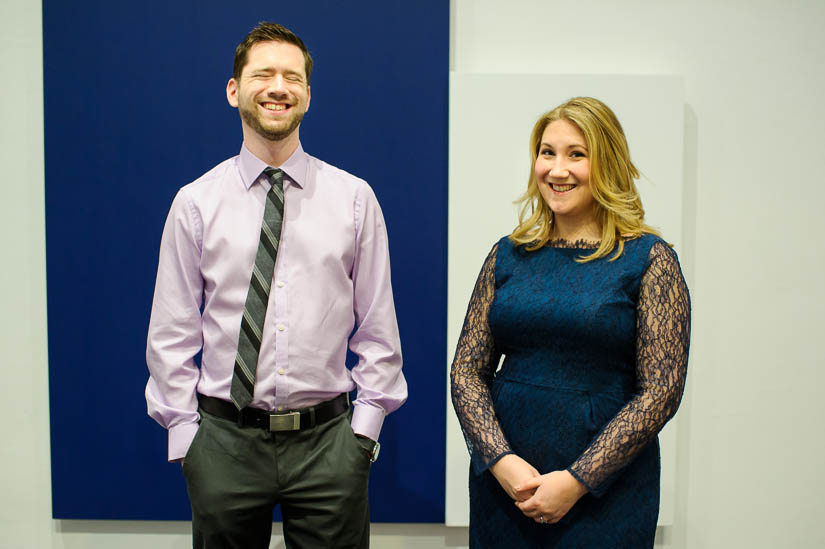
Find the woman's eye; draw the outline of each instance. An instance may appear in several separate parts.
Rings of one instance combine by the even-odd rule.
[[[543,156],[553,156],[554,154],[555,153],[551,150],[547,149],[543,150],[541,150],[540,153]]]
[[[585,156],[584,152],[576,151],[571,153],[571,156],[575,158],[584,158]]]

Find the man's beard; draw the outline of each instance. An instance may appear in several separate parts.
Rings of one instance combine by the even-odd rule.
[[[293,133],[299,126],[304,116],[303,112],[296,113],[288,122],[286,127],[279,129],[271,129],[264,127],[256,113],[253,111],[242,106],[239,110],[242,120],[259,135],[264,138],[271,141],[281,141]]]

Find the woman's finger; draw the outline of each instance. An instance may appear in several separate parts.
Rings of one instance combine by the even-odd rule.
[[[519,485],[513,488],[518,492],[526,491],[528,490],[532,490],[538,487],[541,483],[541,476],[536,476],[538,477],[533,477],[525,481]]]

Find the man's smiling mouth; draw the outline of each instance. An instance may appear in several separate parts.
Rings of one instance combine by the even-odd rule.
[[[291,106],[286,104],[280,103],[271,103],[262,103],[261,106],[265,109],[271,111],[281,111],[286,110]]]

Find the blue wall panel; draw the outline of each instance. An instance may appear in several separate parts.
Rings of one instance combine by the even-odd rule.
[[[178,465],[166,463],[166,432],[147,416],[143,391],[147,378],[144,351],[162,225],[176,190],[237,151],[242,141],[238,113],[227,105],[224,92],[236,44],[259,20],[273,20],[288,26],[303,38],[317,62],[312,81],[312,104],[301,131],[304,150],[369,181],[382,204],[389,231],[395,295],[410,393],[409,403],[387,418],[382,436],[382,457],[372,468],[371,501],[373,521],[443,522],[444,512],[446,253],[447,179],[447,115],[449,3],[435,0],[407,3],[374,1],[286,3],[166,2],[66,2],[44,0],[44,54],[47,252],[53,516],[65,519],[190,519],[184,482]]]

